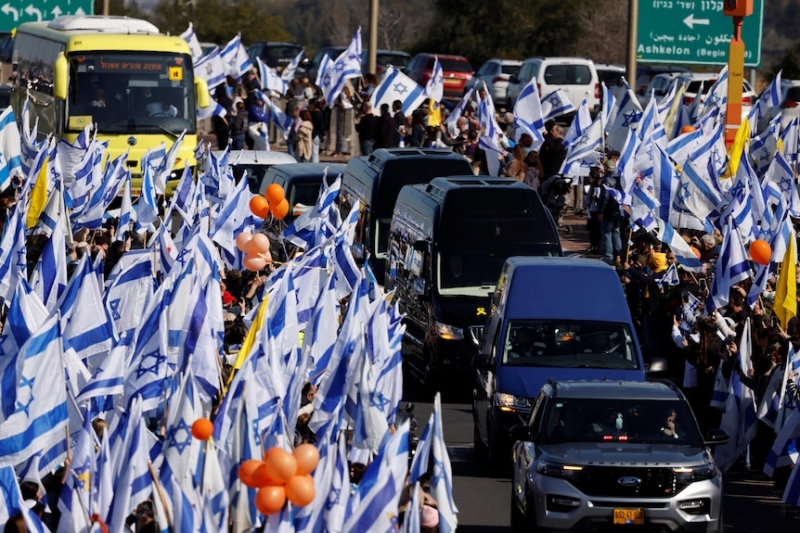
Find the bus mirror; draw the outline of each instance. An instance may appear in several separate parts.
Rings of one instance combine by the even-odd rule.
[[[207,108],[210,104],[210,96],[207,81],[199,77],[195,77],[194,80],[198,107],[203,108]]]
[[[64,52],[60,53],[55,62],[53,77],[53,94],[55,98],[63,100],[67,99],[68,90],[69,64]]]

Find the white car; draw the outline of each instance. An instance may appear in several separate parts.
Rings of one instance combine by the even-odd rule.
[[[643,94],[637,94],[637,97],[642,108],[646,107],[651,97],[654,96],[659,104],[664,96],[668,94],[672,87],[675,79],[680,77],[682,73],[676,72],[671,72],[669,73],[661,73],[654,76],[651,80],[649,85]]]
[[[800,81],[790,80],[781,80],[781,85],[780,104],[768,110],[766,114],[759,123],[758,128],[759,133],[766,129],[770,121],[780,113],[781,115],[781,132],[786,128],[793,118],[800,116]]]
[[[682,75],[673,80],[673,83],[685,83],[686,87],[683,97],[683,103],[688,106],[692,104],[699,94],[702,102],[706,102],[705,101],[711,88],[717,80],[719,74],[715,73],[694,73],[689,76]],[[749,113],[756,99],[756,96],[748,81],[743,80],[742,109],[742,117],[746,117]]]
[[[479,88],[481,82],[485,83],[496,105],[505,105],[507,97],[507,91],[510,77],[518,73],[522,64],[522,61],[493,58],[484,63],[467,83],[465,87],[465,93],[474,87]]]
[[[536,78],[540,96],[543,97],[559,88],[564,90],[576,108],[580,106],[582,99],[586,98],[590,109],[594,111],[600,111],[601,91],[598,75],[593,60],[582,58],[559,57],[543,58],[527,58],[523,63],[518,74],[510,79],[507,94],[507,108],[512,110],[519,94],[531,79]]]

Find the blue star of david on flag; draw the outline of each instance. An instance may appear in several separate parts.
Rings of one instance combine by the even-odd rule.
[[[402,82],[399,82],[394,85],[394,91],[401,95],[402,95],[409,90],[408,89]]]
[[[190,248],[185,248],[181,250],[176,258],[176,261],[180,263],[182,267],[185,266],[186,262],[186,256],[190,254],[191,250]]]
[[[150,372],[158,376],[160,365],[166,361],[167,357],[161,354],[156,350],[144,355],[136,371],[137,379]],[[153,364],[146,367],[145,362],[152,358]]]
[[[380,392],[370,392],[370,405],[384,411],[386,406],[389,404],[389,400],[385,398],[385,396]]]
[[[185,449],[190,446],[192,441],[191,428],[185,420],[182,417],[179,422],[170,431],[169,439],[172,445],[177,449],[181,455]],[[182,438],[178,438],[182,433]]]
[[[339,503],[340,499],[340,495],[341,489],[339,488],[332,488],[330,493],[326,501],[325,505],[326,509],[330,510]]]
[[[109,301],[109,307],[111,311],[113,320],[120,320],[121,316],[119,312],[119,307],[121,303],[121,299],[120,298]]]
[[[629,127],[633,123],[637,122],[642,114],[635,111],[631,111],[623,114],[624,120],[622,126],[625,127]]]
[[[561,103],[560,99],[558,95],[554,93],[555,94],[551,95],[548,101],[552,106],[557,106]]]
[[[683,183],[680,187],[678,192],[678,196],[682,203],[685,203],[691,196],[690,187],[688,183]]]

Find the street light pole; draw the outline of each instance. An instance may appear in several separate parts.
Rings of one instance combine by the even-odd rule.
[[[368,62],[368,73],[376,73],[376,62],[378,38],[378,24],[379,0],[370,0],[370,28],[369,39]]]
[[[633,86],[634,90],[636,89],[636,70],[637,66],[636,55],[636,51],[638,36],[638,0],[628,0],[629,4],[628,27],[628,37],[627,60],[626,65],[627,69],[627,80],[629,84]]]

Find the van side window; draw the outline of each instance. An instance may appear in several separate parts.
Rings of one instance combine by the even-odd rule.
[[[569,84],[569,65],[552,65],[547,67],[544,74],[544,79],[546,84],[551,85],[555,84],[560,85]]]
[[[579,85],[586,85],[591,83],[592,79],[591,71],[588,66],[584,65],[574,65],[574,84]]]

